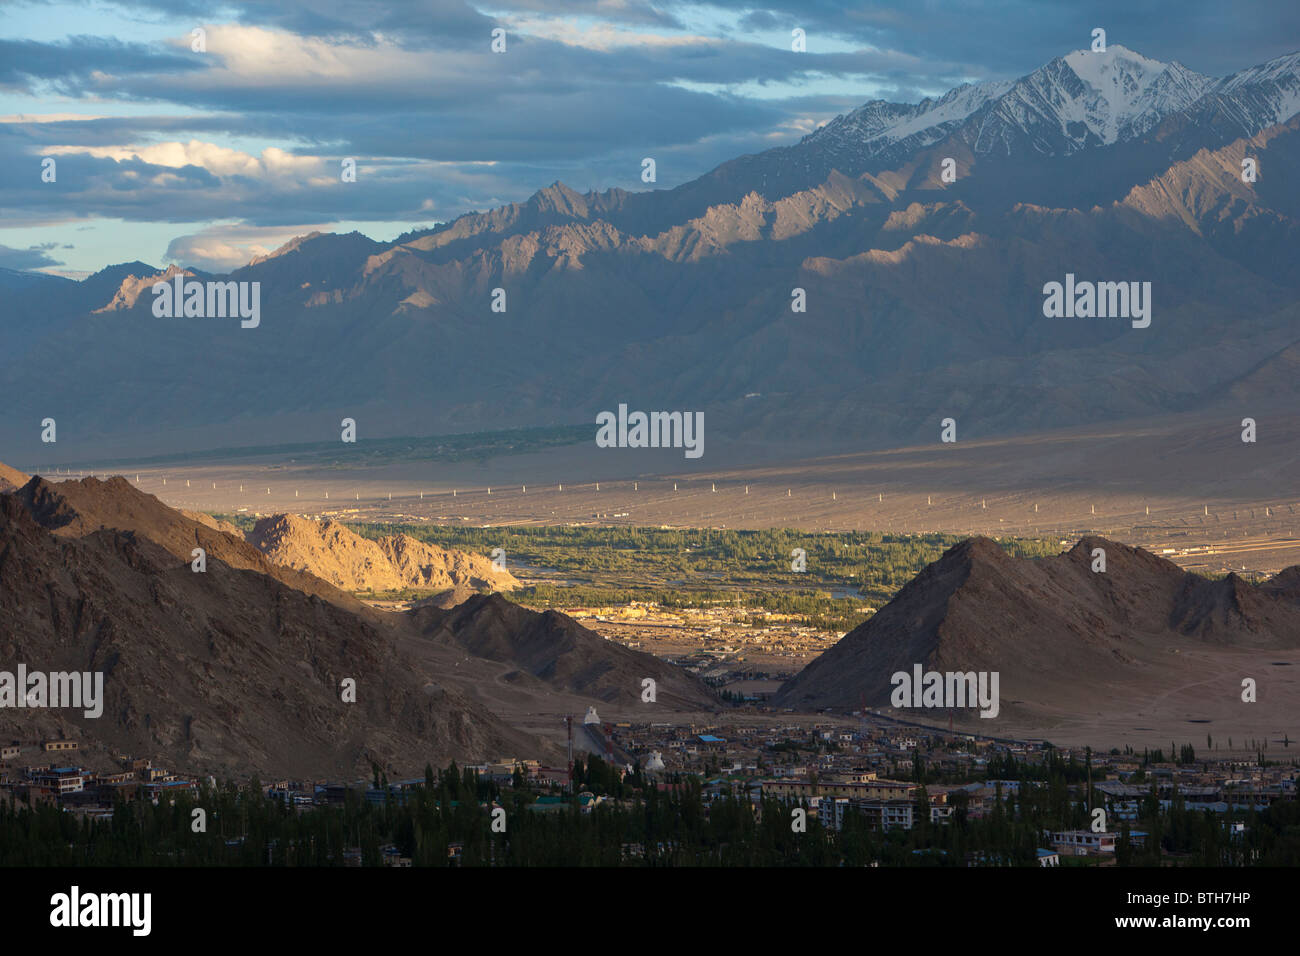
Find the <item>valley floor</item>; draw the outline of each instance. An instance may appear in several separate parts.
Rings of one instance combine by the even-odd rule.
[[[604,450],[582,445],[474,462],[390,465],[368,469],[281,461],[197,462],[183,466],[114,469],[170,506],[249,517],[287,511],[357,524],[369,522],[432,528],[570,527],[788,529],[801,532],[943,533],[1046,540],[1068,548],[1083,534],[1096,534],[1141,547],[1204,575],[1235,571],[1260,578],[1300,562],[1300,492],[1292,474],[1300,453],[1300,418],[1261,419],[1259,443],[1241,442],[1238,416],[1200,416],[996,439],[963,438],[959,443],[851,453],[824,448],[761,452],[715,441],[711,458],[685,463],[678,453]],[[1015,687],[1002,687],[1006,706],[996,734],[1105,748],[1154,746],[1209,732],[1220,738],[1279,740],[1289,726],[1288,703],[1300,699],[1300,654],[1205,648],[1169,648],[1170,662],[1151,662],[1145,677],[1109,688],[1108,700],[1060,698],[1052,711],[1018,715]],[[723,688],[773,688],[834,643],[843,630],[795,627],[787,619],[756,626],[752,608],[666,610],[629,601],[602,606],[576,601],[571,605],[549,601],[608,638],[690,667]],[[1270,690],[1253,706],[1234,705],[1242,676],[1267,677]],[[554,714],[511,715],[558,741]],[[970,732],[991,733],[982,720],[966,720]],[[710,582],[722,588],[738,585],[725,579]]]
[[[172,507],[255,516],[286,511],[331,516],[350,523],[383,521],[467,526],[500,525],[666,526],[680,528],[789,528],[811,531],[863,530],[1073,539],[1090,532],[1152,550],[1187,568],[1213,573],[1231,570],[1270,573],[1300,562],[1300,492],[1293,475],[1300,453],[1300,416],[1261,419],[1259,442],[1241,442],[1238,416],[1188,416],[995,439],[963,438],[956,443],[847,453],[824,447],[761,448],[716,442],[709,456],[692,463],[676,452],[568,446],[479,462],[387,465],[369,468],[274,460],[215,461],[147,468],[114,468]]]

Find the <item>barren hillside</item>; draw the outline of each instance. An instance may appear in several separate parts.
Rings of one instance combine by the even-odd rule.
[[[1042,726],[1065,714],[1075,719],[1103,712],[1117,720],[1150,721],[1152,702],[1200,686],[1187,720],[1210,722],[1242,715],[1241,678],[1252,677],[1261,687],[1256,712],[1294,720],[1300,706],[1292,680],[1274,682],[1273,666],[1291,666],[1300,646],[1300,569],[1292,568],[1257,586],[1234,575],[1215,581],[1185,571],[1156,555],[1099,537],[1086,537],[1062,555],[1035,560],[1012,557],[991,539],[975,538],[959,543],[914,578],[890,603],[810,664],[779,691],[778,703],[798,708],[890,706],[891,676],[920,664],[926,670],[999,672],[1002,707],[998,719],[976,720],[986,733],[1010,726]],[[1093,571],[1096,551],[1105,551],[1106,571]],[[943,721],[946,710],[912,715]]]
[[[374,541],[358,535],[342,524],[329,520],[317,521],[290,514],[280,514],[261,519],[246,539],[277,565],[308,572],[340,588],[351,591],[383,591],[407,588],[426,588],[441,591],[472,590],[508,591],[518,587],[520,583],[506,571],[496,569],[488,557],[444,549],[404,535],[393,535]]]
[[[316,778],[367,775],[373,761],[392,774],[416,774],[427,764],[521,757],[558,760],[559,723],[540,715],[580,711],[591,703],[637,704],[644,676],[657,680],[663,710],[708,708],[714,701],[707,688],[674,666],[606,641],[558,613],[536,614],[496,596],[473,595],[463,607],[394,613],[375,610],[308,572],[276,565],[250,544],[201,520],[192,520],[118,478],[51,483],[37,477],[0,497],[0,660],[33,671],[102,672],[105,702],[100,717],[85,717],[81,709],[0,708],[0,738],[28,740],[68,737],[78,740],[87,766],[111,764],[111,755],[129,753],[151,757],[180,772]],[[472,583],[481,567],[461,554],[430,572],[417,542],[387,539],[374,552],[395,567],[436,581],[435,573],[462,574]],[[342,538],[343,556],[317,555],[340,566],[355,558],[355,543]],[[190,563],[194,546],[207,550],[206,570],[198,574]],[[355,703],[343,699],[344,680],[355,680]],[[544,728],[551,738],[538,737],[528,727]]]

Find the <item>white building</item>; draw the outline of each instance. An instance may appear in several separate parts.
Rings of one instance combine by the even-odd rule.
[[[849,808],[849,798],[821,797],[817,805],[818,817],[824,827],[839,832],[843,827],[845,811]]]
[[[1070,830],[1050,833],[1050,842],[1054,849],[1063,854],[1081,856],[1089,855],[1114,854],[1117,834],[1105,832],[1094,832],[1090,830]]]

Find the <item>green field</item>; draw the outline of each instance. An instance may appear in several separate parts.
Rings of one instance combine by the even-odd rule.
[[[337,437],[323,441],[260,446],[244,446],[139,458],[71,462],[70,468],[120,469],[256,458],[270,458],[330,468],[349,468],[411,462],[486,461],[496,457],[529,453],[590,440],[592,430],[588,424],[414,437],[358,440],[354,443],[342,443]]]
[[[922,569],[963,538],[956,535],[934,534],[914,535],[867,532],[806,533],[790,530],[694,530],[612,527],[504,527],[478,528],[365,523],[348,526],[369,539],[400,533],[443,547],[490,555],[494,548],[504,548],[511,573],[531,580],[531,587],[511,593],[512,600],[535,607],[614,606],[641,600],[669,607],[699,607],[725,605],[799,615],[806,624],[828,630],[849,630],[887,601]],[[1007,539],[1000,543],[1011,555],[1037,557],[1060,553],[1059,540]],[[791,571],[793,549],[805,550],[806,571]],[[254,522],[246,516],[219,515],[247,529]],[[405,592],[384,597],[409,598],[423,595]]]

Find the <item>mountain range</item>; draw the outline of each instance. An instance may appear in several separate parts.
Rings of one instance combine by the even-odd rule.
[[[416,775],[428,764],[530,756],[562,762],[559,718],[540,721],[549,734],[534,733],[538,713],[583,713],[588,706],[639,708],[643,678],[656,679],[660,712],[713,709],[714,693],[682,669],[608,641],[561,614],[529,612],[497,595],[476,595],[450,610],[428,605],[405,613],[377,611],[310,573],[276,564],[242,537],[169,508],[120,477],[53,483],[36,477],[0,495],[0,656],[7,670],[103,672],[105,699],[100,717],[85,717],[81,710],[0,708],[0,737],[6,740],[77,739],[85,766],[109,765],[119,752],[149,757],[188,773],[306,777],[368,775],[373,762],[393,776]],[[206,569],[199,574],[190,563],[195,546],[206,551]],[[355,703],[343,699],[346,679],[355,681]]]
[[[559,612],[533,612],[497,594],[476,594],[446,608],[425,602],[403,612],[374,609],[308,572],[276,564],[238,534],[174,511],[119,477],[54,483],[37,476],[0,494],[0,655],[9,670],[103,672],[103,714],[87,718],[79,710],[0,707],[0,736],[7,740],[76,739],[85,766],[109,765],[121,753],[149,756],[187,773],[307,777],[366,775],[374,763],[393,776],[416,775],[426,764],[529,756],[561,761],[558,715],[597,706],[607,718],[705,721],[719,706],[711,689],[673,664],[602,638]],[[1253,583],[1233,574],[1217,580],[1186,572],[1161,556],[1089,535],[1063,554],[1035,559],[1014,557],[990,538],[967,538],[917,574],[893,599],[781,687],[772,705],[802,712],[875,708],[885,717],[934,725],[950,716],[980,734],[1114,744],[1206,724],[1215,736],[1294,737],[1300,686],[1290,674],[1300,663],[1300,566]],[[892,677],[922,671],[998,674],[1000,699],[989,721],[969,709],[926,711],[894,706]],[[196,545],[208,552],[206,570],[196,574],[190,562]],[[639,698],[646,677],[658,684],[655,705]],[[356,681],[356,703],[340,696],[347,678]]]
[[[917,574],[891,601],[781,687],[775,703],[797,709],[891,707],[892,676],[900,672],[998,672],[1002,707],[993,719],[982,719],[969,709],[955,713],[983,733],[1079,722],[1097,713],[1129,731],[1145,723],[1216,723],[1241,728],[1244,721],[1267,717],[1279,737],[1300,712],[1300,687],[1274,668],[1294,666],[1300,646],[1300,565],[1255,584],[1232,573],[1216,581],[1184,570],[1156,554],[1090,535],[1060,555],[1037,559],[1014,557],[989,538],[967,538]],[[939,724],[948,712],[895,708],[887,713]],[[1256,683],[1257,701],[1247,704],[1242,697],[1244,677]],[[1096,559],[1104,552],[1104,571]]]
[[[1300,399],[1294,379],[1275,387],[1300,338],[1300,53],[1214,79],[1113,45],[1104,53],[1073,51],[1016,80],[967,85],[913,105],[872,101],[790,145],[733,160],[672,190],[576,192],[557,182],[520,202],[378,243],[357,233],[306,235],[230,274],[230,280],[261,283],[261,323],[251,330],[230,319],[154,318],[149,288],[166,270],[140,262],[110,266],[78,283],[0,280],[9,304],[0,331],[0,391],[11,411],[0,431],[12,461],[84,460],[90,450],[141,453],[337,436],[341,417],[354,417],[366,438],[587,421],[615,406],[705,410],[716,440],[805,438],[870,447],[934,439],[940,418],[955,417],[966,435],[990,435],[1201,410],[1230,413]],[[1091,282],[1151,282],[1152,325],[1138,330],[1122,319],[1045,318],[1042,287],[1069,275]],[[58,448],[40,444],[39,422],[58,420]],[[492,311],[494,289],[505,290],[505,312]],[[806,312],[793,311],[794,289],[805,290]],[[1254,162],[1255,181],[1243,179],[1244,160]]]

